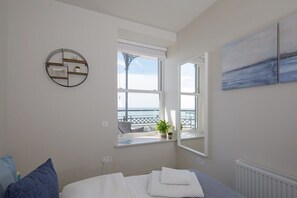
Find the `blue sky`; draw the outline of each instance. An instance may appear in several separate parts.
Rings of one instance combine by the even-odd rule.
[[[157,74],[158,70],[158,66],[157,68],[158,63],[158,59],[156,58],[155,58],[137,57],[130,63],[129,72],[129,74],[140,74],[153,75]],[[121,53],[122,52],[118,52],[118,72],[121,73],[125,73],[125,66],[124,59]]]
[[[195,92],[195,64],[191,63],[188,63],[181,65],[181,92]]]
[[[130,63],[129,70],[129,89],[148,90],[158,90],[158,58],[144,57],[137,57]],[[158,94],[151,94],[129,93],[129,108],[147,108],[151,107],[158,108],[159,104]],[[118,87],[125,89],[125,64],[124,59],[121,53],[119,51],[118,56]],[[123,109],[125,102],[125,98],[123,93],[118,94],[118,107]]]

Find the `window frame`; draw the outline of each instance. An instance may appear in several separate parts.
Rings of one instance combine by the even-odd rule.
[[[150,55],[145,54],[140,52],[139,53],[131,52],[119,49],[118,48],[117,53],[125,52],[134,55],[145,56],[154,57],[158,59],[158,90],[151,90],[133,89],[117,88],[117,96],[119,92],[120,93],[130,93],[149,94],[155,94],[159,95],[159,120],[164,118],[164,95],[163,86],[164,82],[163,79],[164,62],[164,58],[156,56]],[[118,68],[117,70],[117,75],[118,73]],[[118,106],[117,108],[117,113],[118,111]],[[117,116],[117,120],[118,122],[118,118]],[[118,87],[118,83],[117,82],[117,85]],[[140,47],[142,46],[137,46]],[[117,80],[118,81],[118,77]]]
[[[192,131],[196,131],[196,129],[199,133],[201,130],[201,119],[199,119],[201,115],[201,111],[198,110],[201,105],[201,91],[200,87],[201,83],[201,78],[200,66],[197,64],[192,63],[195,68],[195,87],[194,92],[182,92],[181,89],[181,68],[180,66],[179,77],[179,107],[180,111],[179,111],[181,114],[181,97],[184,96],[194,96],[195,98],[195,129],[194,129],[186,130],[190,132]]]
[[[208,80],[208,71],[209,63],[208,59],[208,54],[207,52],[203,54],[195,57],[183,62],[177,66],[178,75],[178,80],[177,85],[178,83],[177,100],[177,120],[176,124],[177,130],[177,142],[178,146],[182,148],[204,157],[208,157],[208,91],[209,87]],[[189,95],[193,94],[198,97],[198,101],[200,105],[200,109],[198,113],[198,124],[199,124],[197,129],[195,132],[197,132],[204,136],[204,152],[201,152],[186,146],[181,143],[182,138],[181,137],[180,123],[181,117],[181,93],[185,93],[185,95]],[[204,59],[204,65],[200,67],[198,80],[199,78],[200,82],[198,93],[191,93],[181,92],[181,65],[183,65],[189,62],[191,63],[195,62],[196,59],[201,57],[202,55]],[[195,131],[193,129],[192,132],[194,132]]]

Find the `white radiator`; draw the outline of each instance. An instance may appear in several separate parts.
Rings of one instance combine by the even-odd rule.
[[[277,171],[252,163],[244,161],[240,159],[236,161],[236,190],[243,195],[248,198],[297,198],[297,178],[293,176],[286,175]]]

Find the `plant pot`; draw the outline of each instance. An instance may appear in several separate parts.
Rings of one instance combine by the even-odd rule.
[[[161,138],[167,138],[167,134],[161,134]]]

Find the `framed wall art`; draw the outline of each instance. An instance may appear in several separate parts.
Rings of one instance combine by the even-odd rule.
[[[279,47],[280,51],[279,68],[279,82],[282,83],[297,81],[297,14],[296,14],[285,18],[279,22]]]
[[[227,44],[223,47],[222,56],[222,89],[225,90],[258,86],[265,85],[273,84],[277,83],[278,65],[277,63],[278,59],[277,42],[277,25],[275,24],[266,28],[261,31],[240,39]]]

